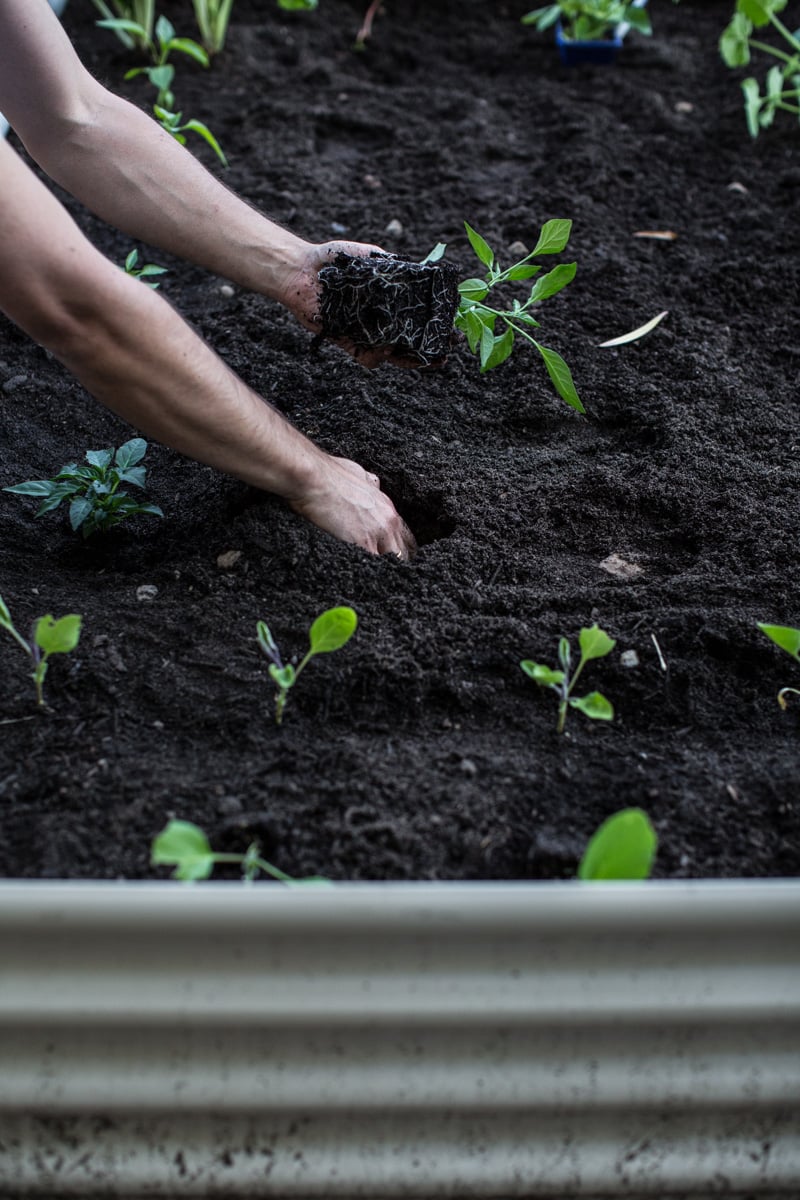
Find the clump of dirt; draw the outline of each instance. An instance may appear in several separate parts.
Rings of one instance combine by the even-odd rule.
[[[458,302],[458,269],[451,263],[440,261],[429,263],[408,262],[394,255],[375,254],[356,258],[340,252],[331,264],[319,272],[323,286],[320,311],[323,337],[335,340],[347,339],[360,349],[390,349],[394,358],[417,361],[420,366],[429,366],[442,361],[450,351],[454,336],[454,320]]]

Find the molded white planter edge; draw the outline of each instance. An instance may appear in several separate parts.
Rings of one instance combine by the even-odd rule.
[[[66,6],[67,0],[49,0],[50,6],[59,17]],[[0,112],[0,137],[5,137],[8,131],[9,127],[8,123]]]
[[[0,883],[0,1195],[6,1197],[282,1196],[287,1197],[617,1197],[800,1196],[800,881],[617,884],[359,884],[317,889],[283,889],[274,885],[138,883],[11,883]]]

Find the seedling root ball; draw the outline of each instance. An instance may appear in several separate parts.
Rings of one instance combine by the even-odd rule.
[[[428,366],[447,356],[454,338],[454,321],[459,299],[457,267],[444,261],[423,264],[405,261],[393,255],[373,254],[367,257],[352,257],[340,252],[319,274],[322,285],[320,316],[323,337],[335,340],[348,339],[358,350],[391,348],[394,357],[416,360],[420,366]]]

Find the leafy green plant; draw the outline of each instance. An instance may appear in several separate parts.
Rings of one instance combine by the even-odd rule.
[[[578,878],[585,881],[642,880],[650,877],[657,848],[657,836],[647,814],[639,808],[629,808],[616,812],[604,821],[590,839],[578,867]]]
[[[276,686],[275,720],[277,724],[281,724],[288,694],[309,661],[318,654],[332,652],[341,648],[349,641],[357,627],[357,615],[352,608],[344,606],[328,609],[316,618],[309,631],[309,649],[296,668],[290,664],[284,665],[277,645],[266,623],[262,621],[257,621],[257,642],[270,662],[269,673]]]
[[[613,720],[614,712],[611,702],[599,692],[593,692],[581,697],[572,696],[572,692],[587,662],[604,657],[614,648],[616,641],[595,624],[588,628],[582,628],[579,635],[580,657],[574,672],[570,675],[572,655],[569,640],[565,637],[560,637],[558,653],[560,669],[556,669],[528,660],[523,660],[520,664],[523,671],[540,686],[550,688],[558,694],[559,702],[557,731],[560,735],[564,730],[568,708],[578,709],[593,720]]]
[[[154,114],[163,128],[181,144],[185,145],[187,140],[185,136],[185,132],[194,132],[204,139],[218,157],[224,167],[228,166],[227,160],[217,140],[205,124],[193,119],[183,123],[183,112],[171,112],[157,103],[154,106]]]
[[[543,224],[535,248],[522,259],[505,269],[501,268],[493,250],[481,235],[465,222],[465,227],[471,247],[485,270],[483,277],[468,278],[459,284],[459,302],[454,325],[465,334],[470,350],[479,356],[482,373],[502,364],[511,354],[516,336],[520,336],[532,344],[540,354],[554,387],[567,404],[581,414],[585,411],[574,384],[570,370],[563,358],[555,351],[542,345],[530,331],[540,326],[532,311],[543,301],[558,293],[575,277],[577,263],[560,264],[535,280],[524,303],[515,298],[509,307],[494,298],[506,284],[534,279],[543,268],[530,260],[538,256],[560,253],[568,244],[572,222],[566,219],[553,219]],[[443,255],[446,247],[440,242],[424,261],[435,261]]]
[[[249,883],[261,872],[282,883],[289,885],[328,884],[329,880],[318,876],[299,878],[291,877],[260,856],[257,843],[252,843],[244,854],[216,852],[212,850],[206,834],[200,827],[193,823],[181,820],[170,820],[163,830],[154,838],[151,848],[151,864],[155,866],[174,866],[173,877],[183,881],[208,880],[217,864],[230,864],[241,865],[243,879]]]
[[[164,66],[173,52],[178,52],[186,55],[205,67],[209,67],[209,58],[204,48],[191,38],[178,37],[172,23],[162,14],[155,24],[154,37],[147,27],[137,21],[124,18],[108,18],[98,21],[97,26],[130,36],[135,42],[151,59],[154,67]],[[141,74],[148,74],[151,68],[144,67],[130,69],[123,78],[129,79]]]
[[[49,614],[34,621],[29,641],[22,637],[13,625],[10,612],[0,596],[0,629],[6,630],[29,657],[33,666],[32,676],[35,685],[38,705],[43,706],[43,686],[49,663],[50,656],[55,653],[69,653],[78,645],[82,621],[81,615],[70,614],[56,620]]]
[[[749,65],[752,50],[764,52],[778,61],[766,71],[763,95],[756,77],[748,77],[742,81],[747,126],[751,137],[756,138],[760,130],[771,125],[778,110],[787,111],[796,117],[800,116],[800,30],[790,32],[777,15],[786,7],[788,0],[737,0],[734,15],[720,37],[719,46],[723,60],[731,69]],[[754,29],[761,29],[770,24],[785,41],[788,49],[781,49],[752,36]]]
[[[648,16],[644,8],[624,0],[557,0],[557,2],[529,12],[521,18],[523,24],[532,24],[541,32],[561,21],[563,36],[569,40],[580,41],[596,41],[611,37],[619,25],[627,25],[646,35],[650,35],[652,31]]]
[[[121,21],[137,27],[141,31],[131,35],[123,25],[112,24],[106,27],[112,28],[116,35],[128,50],[135,48],[146,51],[152,40],[154,23],[155,0],[111,0],[110,4],[102,0],[93,0],[95,7],[100,13],[105,22]]]
[[[757,627],[775,644],[800,663],[800,629],[784,626],[761,623],[757,623]],[[781,708],[786,709],[787,705],[786,696],[791,695],[800,696],[800,689],[786,686],[780,690],[777,698]]]
[[[142,489],[145,485],[146,468],[140,465],[148,446],[144,439],[133,438],[117,449],[91,450],[85,454],[86,466],[72,462],[64,465],[53,479],[28,481],[3,489],[9,493],[40,498],[41,504],[35,515],[39,517],[58,508],[62,502],[69,501],[69,518],[73,531],[80,529],[84,538],[108,530],[134,514],[146,514],[164,517],[161,508],[153,504],[136,502],[127,492],[118,490],[123,482]]]
[[[234,0],[193,0],[194,12],[205,50],[210,56],[219,53],[224,47]]]
[[[165,274],[167,269],[154,264],[145,264],[139,266],[139,254],[137,249],[133,249],[126,257],[123,269],[129,275],[140,280],[154,290],[159,288],[160,282],[151,278],[154,276],[159,276]]]

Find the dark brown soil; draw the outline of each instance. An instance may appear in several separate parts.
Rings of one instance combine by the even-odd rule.
[[[561,68],[549,38],[519,25],[529,3],[388,0],[365,53],[351,49],[365,0],[323,0],[316,14],[285,15],[265,0],[237,0],[228,48],[209,74],[180,63],[175,87],[183,113],[208,122],[231,160],[226,182],[273,217],[318,242],[342,233],[418,260],[439,240],[471,275],[465,218],[510,262],[514,240],[531,246],[544,219],[571,216],[577,280],[542,309],[542,341],[566,356],[589,414],[582,419],[557,398],[532,347],[484,377],[462,344],[439,371],[364,370],[332,346],[310,354],[311,336],[280,308],[145,246],[143,257],[170,267],[162,292],[244,378],[321,444],[378,472],[422,544],[413,564],[372,558],[300,521],[281,502],[154,445],[148,453],[149,496],[167,515],[123,527],[104,543],[74,537],[62,512],[35,521],[33,501],[0,496],[1,591],[21,628],[42,612],[84,614],[82,645],[70,659],[54,660],[47,684],[52,711],[36,712],[24,657],[8,637],[0,645],[0,872],[29,877],[150,877],[149,841],[171,815],[198,821],[218,848],[243,849],[253,837],[283,870],[357,879],[570,878],[588,834],[613,810],[635,804],[648,810],[660,835],[658,876],[781,876],[800,872],[800,714],[777,707],[779,686],[800,683],[799,668],[755,629],[758,619],[798,626],[800,279],[800,138],[790,117],[752,142],[746,132],[737,77],[721,64],[715,44],[732,6],[725,0],[652,0],[653,40],[630,35],[617,68]],[[84,393],[57,363],[4,320],[0,325],[1,486],[50,474],[88,449],[121,444],[133,432]],[[556,703],[519,670],[522,657],[554,663],[558,639],[596,621],[618,640],[613,655],[586,668],[585,682],[615,702],[615,722],[598,725],[573,712],[564,738],[556,737]],[[267,665],[255,642],[256,620],[267,620],[286,656],[302,654],[312,618],[336,603],[355,607],[361,626],[346,649],[309,665],[277,729]],[[90,0],[71,0],[64,21],[86,63],[105,81],[146,104],[147,84],[120,82],[131,59],[95,27]],[[69,201],[89,236],[119,263],[131,242]],[[645,340],[610,351],[597,345],[666,309],[669,317]],[[601,565],[612,554],[641,569],[619,579]],[[189,5],[163,5],[182,33],[190,33]],[[640,230],[675,231],[673,242],[634,237]],[[194,149],[216,171],[215,159],[198,138]],[[634,650],[640,665],[625,667],[619,652]]]

